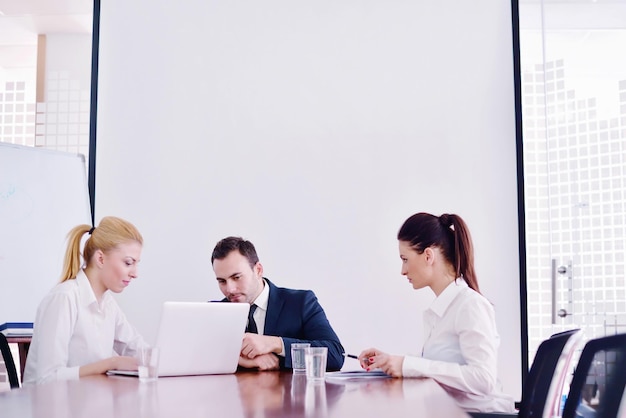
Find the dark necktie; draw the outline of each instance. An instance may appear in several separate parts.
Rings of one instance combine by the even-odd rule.
[[[258,331],[256,323],[254,320],[253,315],[256,309],[257,309],[257,305],[256,304],[252,304],[249,311],[248,318],[248,324],[246,328],[246,332],[253,333],[258,333]]]

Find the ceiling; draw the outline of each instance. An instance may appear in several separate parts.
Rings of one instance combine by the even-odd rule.
[[[37,38],[38,34],[69,33],[90,33],[92,28],[93,0],[0,0],[0,69],[25,68],[36,66],[36,52]]]
[[[37,34],[68,33],[90,33],[92,29],[93,0],[0,0],[0,71],[14,69],[36,67]],[[519,0],[520,5],[525,6],[524,13],[532,13],[528,6],[535,5],[549,8],[547,12],[550,18],[551,27],[566,29],[570,27],[604,29],[623,29],[626,15],[626,0]],[[541,24],[542,18],[532,16],[525,21]]]

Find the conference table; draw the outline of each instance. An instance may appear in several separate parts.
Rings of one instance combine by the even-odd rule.
[[[54,382],[0,392],[0,417],[36,418],[87,417],[91,418],[110,417],[120,418],[155,417],[221,417],[234,418],[307,417],[440,417],[453,418],[470,416],[432,379],[406,379],[380,378],[311,382],[304,375],[284,371],[280,372],[241,372],[225,375],[162,377],[153,382],[142,382],[132,377],[99,375],[82,378],[78,380]]]

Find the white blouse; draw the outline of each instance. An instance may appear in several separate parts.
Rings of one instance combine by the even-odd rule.
[[[458,279],[453,282],[438,296],[424,313],[424,324],[425,340],[422,357],[412,356],[405,356],[402,368],[403,377],[431,377],[445,387],[465,409],[484,412],[514,412],[514,399],[500,391],[497,375],[497,352],[500,340],[496,328],[494,309],[487,299],[470,288],[463,279]]]
[[[144,340],[130,324],[109,291],[105,292],[99,305],[85,273],[81,270],[75,279],[67,280],[55,286],[39,305],[34,324],[34,332],[24,372],[24,384],[37,384],[57,380],[79,379],[79,367],[117,355],[133,356],[139,347],[145,344]]]

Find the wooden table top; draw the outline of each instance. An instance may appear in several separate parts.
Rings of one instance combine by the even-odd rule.
[[[19,336],[12,335],[6,337],[8,343],[30,343],[32,339],[32,336],[27,335]]]
[[[148,417],[217,417],[237,418],[304,417],[380,417],[386,418],[409,417],[469,417],[437,383],[429,379],[374,379],[315,384],[307,381],[305,376],[284,372],[241,372],[230,375],[175,377],[161,377],[156,382],[142,383],[135,378],[103,375],[22,388],[0,393],[0,415],[7,418],[18,417],[22,418],[41,417],[51,418],[82,417],[96,418],[103,417],[127,418]]]

